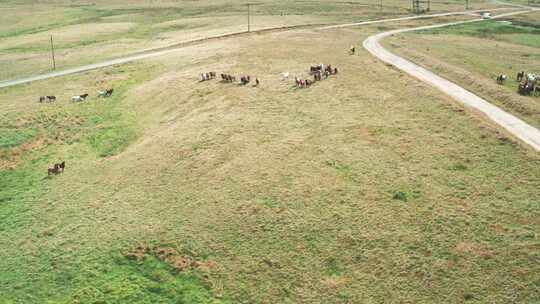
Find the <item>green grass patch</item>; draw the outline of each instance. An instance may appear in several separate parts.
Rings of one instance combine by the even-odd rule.
[[[115,125],[102,128],[95,134],[89,137],[89,143],[92,148],[96,151],[99,156],[104,157],[111,156],[116,154],[120,152],[131,142],[137,137],[137,133],[131,126],[127,125]]]
[[[104,266],[98,266],[97,276],[90,276],[86,282],[80,282],[80,288],[75,290],[66,298],[49,302],[57,304],[70,303],[138,303],[142,304],[159,303],[224,303],[223,301],[214,297],[209,289],[191,272],[178,272],[168,264],[152,256],[148,256],[142,261],[133,261],[120,257],[116,258],[114,263]]]
[[[491,39],[503,41],[534,47],[540,47],[540,27],[525,23],[514,24],[506,21],[485,20],[487,21],[478,22],[447,27],[414,32],[417,34],[433,34],[431,35],[443,34],[460,35]]]
[[[37,134],[37,130],[33,128],[24,129],[12,128],[0,128],[0,149],[8,148],[12,148],[20,145],[26,142],[31,139]]]

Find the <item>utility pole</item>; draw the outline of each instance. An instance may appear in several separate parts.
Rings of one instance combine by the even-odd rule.
[[[248,32],[250,32],[250,3],[247,4],[248,16]]]
[[[50,39],[51,45],[51,54],[52,56],[53,70],[57,69],[56,68],[55,60],[54,47],[53,40],[53,36],[51,35]]]
[[[470,9],[469,8],[469,0],[466,0],[466,10]]]
[[[380,10],[384,9],[383,8],[383,0],[380,0]]]

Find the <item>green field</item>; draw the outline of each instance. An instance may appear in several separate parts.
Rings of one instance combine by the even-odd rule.
[[[135,0],[91,1],[81,1],[61,0],[48,3],[24,0],[11,0],[0,3],[0,9],[4,12],[0,22],[0,80],[10,79],[47,72],[51,70],[50,38],[53,37],[56,53],[56,65],[59,70],[114,58],[145,49],[164,47],[185,41],[247,30],[247,2],[232,0],[193,1],[188,0],[174,1],[170,0],[148,1]],[[384,0],[382,10],[379,6],[379,2],[367,1],[352,1],[346,2],[337,0],[321,1],[266,1],[259,0],[250,2],[251,30],[276,27],[316,24],[332,24],[406,15],[410,13],[410,0]],[[459,10],[465,9],[462,0],[452,0],[443,2],[433,2],[432,12]],[[497,6],[486,0],[474,1],[472,8],[492,7]]]
[[[308,29],[241,36],[182,48],[166,56],[0,90],[0,303],[510,303],[534,303],[538,301],[540,248],[537,238],[540,221],[540,154],[521,144],[474,112],[468,111],[440,92],[374,59],[359,46],[366,37],[382,30],[462,20],[464,17],[422,20],[326,31]],[[307,89],[296,89],[292,80],[280,81],[280,73],[288,71],[292,76],[307,77],[309,66],[323,61],[339,67],[340,73]],[[261,78],[260,87],[197,80],[199,73],[210,71]],[[454,37],[503,42],[496,39],[463,34],[424,33],[390,38],[391,45],[407,39]],[[48,165],[66,160],[66,172],[48,178]],[[39,104],[38,97],[55,94],[59,100],[53,104]],[[111,98],[97,98],[97,91],[112,87],[116,90]],[[86,93],[91,95],[83,104],[70,102],[71,96]],[[357,45],[358,55],[348,55],[349,45]],[[327,6],[320,6],[321,14],[331,14]],[[24,0],[8,4],[29,5]]]
[[[495,20],[411,33],[390,38],[386,43],[398,53],[454,81],[462,86],[471,90],[493,103],[518,116],[536,127],[540,127],[540,98],[528,96],[520,96],[517,92],[516,74],[520,71],[540,75],[540,69],[540,13],[535,13],[515,16],[504,20]],[[498,85],[495,78],[501,74],[506,74],[510,79],[503,85]]]

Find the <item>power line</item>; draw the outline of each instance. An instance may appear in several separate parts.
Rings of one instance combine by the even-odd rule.
[[[250,32],[250,5],[252,4],[248,3],[247,5],[248,17],[248,32]]]
[[[53,70],[57,69],[56,68],[55,60],[54,47],[53,41],[53,37],[51,34],[50,38],[51,48],[51,53],[53,66]]]

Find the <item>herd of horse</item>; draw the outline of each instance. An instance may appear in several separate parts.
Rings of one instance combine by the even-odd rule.
[[[215,78],[216,77],[216,73],[214,72],[209,72],[207,73],[201,73],[200,76],[200,81],[207,81]]]
[[[316,82],[321,80],[326,79],[332,75],[335,75],[339,73],[338,67],[332,67],[332,65],[318,64],[320,65],[311,66],[309,70],[309,74],[314,78],[310,79],[306,79],[295,77],[295,83],[297,87],[302,88],[308,87]],[[216,72],[208,72],[199,74],[199,81],[202,82],[214,79],[216,76]],[[235,76],[228,74],[224,74],[220,74],[221,78],[221,82],[230,83],[235,83],[237,78]],[[250,75],[239,76],[239,84],[246,85],[250,83],[252,79]],[[285,81],[289,79],[290,73],[288,72],[282,72],[281,75],[281,80]],[[260,80],[256,77],[253,86],[255,87],[260,85]]]
[[[206,73],[201,73],[199,76],[199,81],[201,82],[211,80],[216,78],[216,73],[214,72],[208,72]],[[220,74],[222,83],[223,82],[229,83],[233,83],[236,82],[236,77],[229,74]],[[251,76],[247,75],[245,76],[240,76],[240,84],[245,85],[249,84],[251,81]],[[255,85],[253,86],[257,86],[260,84],[260,80],[257,78],[255,78]]]
[[[47,172],[47,176],[56,175],[64,172],[65,168],[65,160],[60,163],[56,163],[53,165],[48,167]],[[102,97],[104,98],[112,96],[114,89],[111,88],[104,91],[98,91],[98,97]],[[71,100],[74,102],[81,102],[85,100],[90,94],[85,93],[80,95],[73,96]],[[42,96],[38,99],[40,103],[47,102],[55,102],[57,98],[54,96]]]
[[[329,63],[328,65],[321,64],[310,67],[310,73],[313,77],[313,79],[303,79],[295,77],[296,86],[301,88],[308,87],[318,81],[321,81],[323,78],[326,79],[331,75],[335,75],[339,72],[337,67],[332,67]]]
[[[516,80],[518,83],[518,94],[526,96],[540,96],[540,76],[530,73],[525,73],[525,71],[521,71],[517,73]],[[508,77],[504,74],[500,74],[497,78],[497,83],[504,84]]]
[[[56,96],[40,96],[39,101],[39,103],[49,102],[50,103],[54,102],[57,100]],[[90,95],[86,93],[84,94],[76,95],[71,98],[71,101],[76,102],[81,102],[85,100]],[[112,96],[114,89],[111,88],[104,91],[99,91],[98,93],[98,97],[102,97],[104,98]]]

